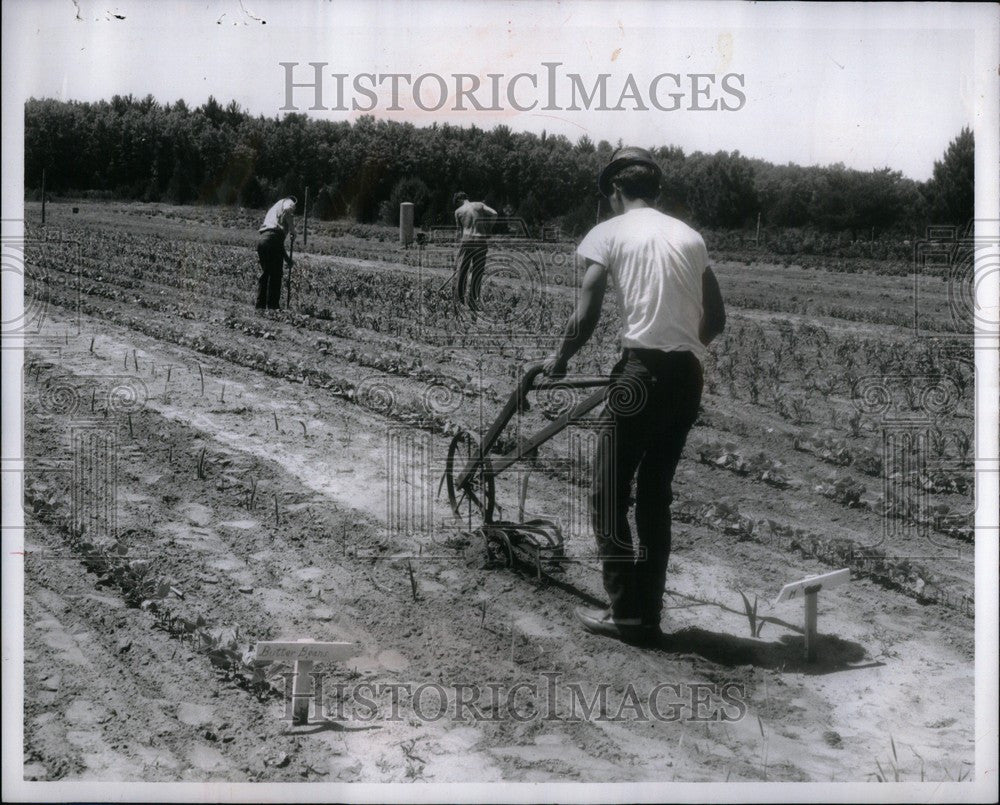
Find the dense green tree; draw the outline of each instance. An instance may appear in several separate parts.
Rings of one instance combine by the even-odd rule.
[[[942,159],[935,162],[932,179],[928,183],[926,191],[932,223],[943,224],[953,224],[963,226],[974,218],[974,134],[968,127],[964,129],[949,145]]]
[[[312,213],[321,218],[352,216],[358,220],[395,219],[400,200],[414,201],[421,226],[452,223],[452,195],[458,190],[525,217],[532,226],[559,222],[567,234],[579,235],[593,224],[598,212],[597,174],[619,145],[583,136],[574,143],[562,135],[515,132],[503,124],[488,130],[435,123],[425,127],[362,116],[352,123],[314,120],[301,113],[272,118],[251,115],[234,102],[224,105],[212,97],[195,109],[182,100],[161,105],[152,97],[117,96],[90,104],[31,98],[25,105],[25,188],[38,191],[43,170],[50,193],[92,192],[124,198],[264,207],[278,195],[296,194],[301,200],[306,186],[313,189]],[[929,223],[966,223],[973,215],[974,135],[965,128],[935,165],[933,179],[921,185],[887,168],[863,173],[840,165],[806,167],[751,160],[736,152],[686,154],[677,146],[663,145],[651,149],[663,170],[660,205],[670,212],[706,229],[754,228],[759,213],[765,228],[806,228],[819,233],[848,233],[855,238],[887,233],[914,236]]]

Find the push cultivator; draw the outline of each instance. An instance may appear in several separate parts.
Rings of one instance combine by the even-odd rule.
[[[533,569],[539,578],[558,570],[565,556],[562,531],[556,522],[543,518],[525,519],[525,503],[531,471],[537,460],[538,448],[573,422],[582,418],[603,401],[609,377],[539,378],[544,363],[536,362],[528,365],[518,385],[483,438],[479,440],[467,431],[459,431],[450,442],[442,485],[446,486],[449,503],[455,515],[469,519],[471,532],[483,539],[489,563],[509,567],[519,566]],[[528,411],[527,395],[533,391],[578,389],[595,388],[594,392],[555,418],[552,422],[505,453],[496,457],[490,456],[502,433],[516,413]],[[494,519],[497,511],[495,478],[519,462],[527,463],[528,468],[520,482],[518,520]],[[481,518],[482,525],[473,528],[472,521]]]

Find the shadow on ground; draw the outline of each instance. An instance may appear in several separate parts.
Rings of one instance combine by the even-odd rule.
[[[647,647],[652,651],[670,654],[693,654],[720,665],[727,666],[752,665],[758,667],[816,675],[882,666],[882,662],[861,663],[869,657],[864,647],[858,643],[830,635],[818,635],[816,661],[808,664],[805,659],[804,637],[800,635],[786,635],[775,641],[764,641],[690,627],[664,636]]]

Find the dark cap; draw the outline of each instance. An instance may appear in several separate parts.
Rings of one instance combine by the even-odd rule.
[[[653,168],[656,172],[658,178],[662,177],[662,171],[647,149],[636,147],[622,147],[613,154],[611,160],[601,173],[599,177],[598,184],[601,194],[607,197],[613,193],[611,185],[614,177],[621,169],[634,165],[644,165]]]

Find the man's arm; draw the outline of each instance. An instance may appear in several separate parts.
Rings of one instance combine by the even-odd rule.
[[[607,286],[607,268],[601,264],[588,260],[577,307],[570,317],[566,327],[564,339],[558,351],[546,360],[544,370],[547,375],[556,376],[564,374],[569,361],[586,343],[592,335],[600,318],[604,296]]]
[[[724,305],[720,287],[714,273],[710,267],[706,267],[702,277],[703,293],[703,314],[699,328],[699,339],[706,347],[716,337],[722,333],[725,327],[726,317]]]

